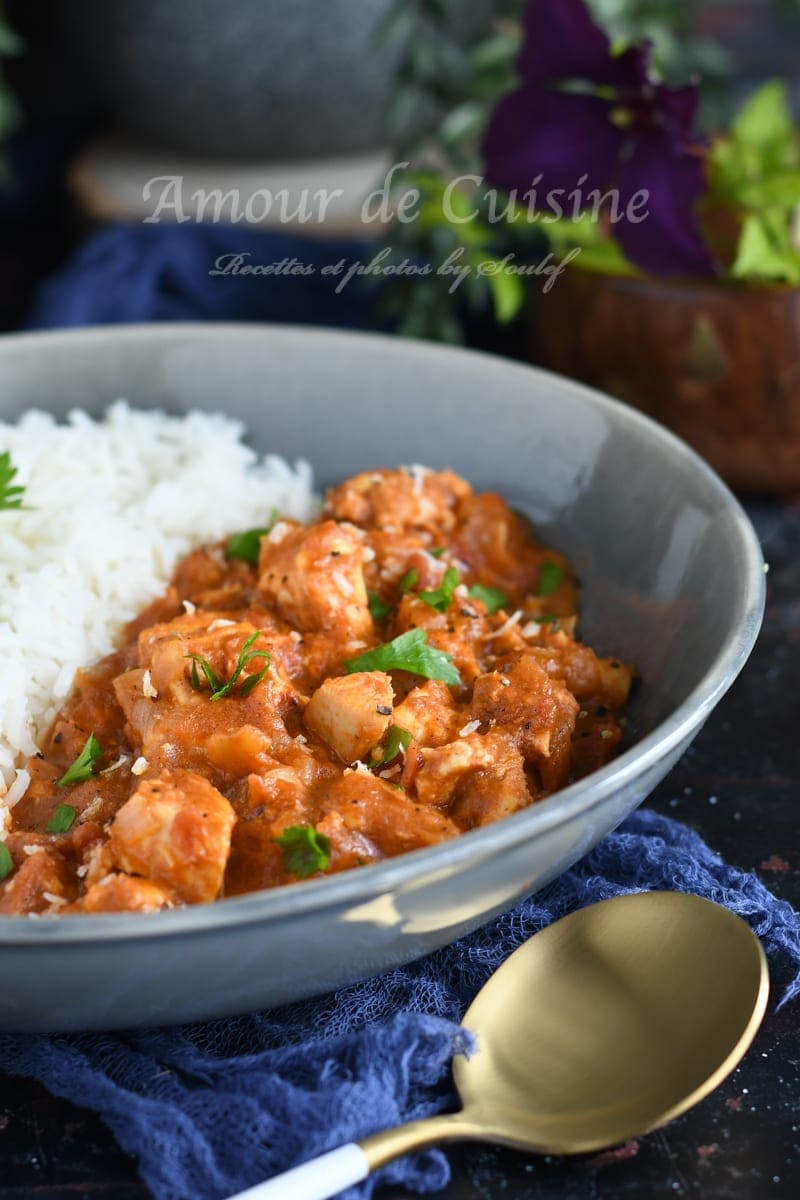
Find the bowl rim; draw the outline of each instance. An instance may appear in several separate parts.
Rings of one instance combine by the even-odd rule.
[[[673,751],[701,725],[744,666],[758,636],[766,601],[765,565],[757,536],[744,510],[723,481],[697,453],[673,433],[639,411],[592,388],[536,366],[480,351],[374,333],[297,324],[226,322],[164,322],[35,331],[0,336],[0,374],[5,354],[24,347],[46,350],[49,345],[124,341],[157,346],[195,338],[228,340],[233,336],[265,341],[265,333],[279,339],[350,342],[356,354],[362,345],[382,346],[390,354],[408,355],[444,365],[467,356],[508,377],[535,374],[555,390],[567,391],[612,415],[614,420],[637,425],[701,479],[736,526],[745,565],[739,585],[739,607],[720,653],[686,698],[650,732],[607,765],[540,802],[492,824],[465,833],[456,839],[387,859],[365,869],[160,912],[36,917],[0,916],[0,946],[31,947],[72,945],[97,946],[107,942],[206,935],[225,927],[243,927],[307,914],[317,909],[360,906],[421,876],[453,872],[465,863],[492,859],[510,847],[589,813]]]

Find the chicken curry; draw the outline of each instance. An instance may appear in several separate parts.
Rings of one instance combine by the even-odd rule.
[[[527,522],[496,493],[476,494],[457,474],[413,468],[362,473],[332,489],[316,523],[274,518],[181,560],[166,592],[126,628],[118,650],[78,675],[72,692],[28,768],[32,782],[12,812],[0,888],[0,914],[144,912],[202,902],[364,866],[451,838],[521,810],[610,760],[619,744],[632,671],[618,659],[603,659],[575,637],[577,583],[565,558],[538,542]]]

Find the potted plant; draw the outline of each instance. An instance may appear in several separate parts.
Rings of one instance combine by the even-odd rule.
[[[583,0],[532,0],[524,10],[513,84],[501,87],[483,112],[477,144],[482,159],[472,226],[465,236],[451,219],[428,223],[508,264],[503,317],[526,305],[526,353],[546,366],[596,385],[651,413],[691,442],[733,485],[746,490],[792,490],[800,487],[800,138],[781,82],[763,84],[742,106],[727,128],[706,137],[696,128],[697,84],[675,86],[656,71],[650,44],[609,38]],[[547,239],[554,261],[568,264],[551,287],[525,280],[517,267],[536,258],[536,237]],[[480,200],[494,189],[507,197],[500,222]]]

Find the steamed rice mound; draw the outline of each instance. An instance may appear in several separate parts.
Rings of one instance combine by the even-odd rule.
[[[0,511],[0,837],[5,825],[5,809],[19,798],[28,782],[20,762],[33,753],[70,690],[76,670],[110,652],[123,625],[162,592],[180,558],[201,545],[221,539],[232,530],[264,524],[272,508],[305,522],[318,510],[308,463],[290,465],[275,456],[260,457],[243,442],[244,426],[228,417],[196,412],[180,417],[134,410],[120,400],[98,421],[77,410],[61,425],[45,412],[29,412],[16,424],[0,423],[0,451],[8,451],[19,472],[16,481],[25,486],[25,509]]]

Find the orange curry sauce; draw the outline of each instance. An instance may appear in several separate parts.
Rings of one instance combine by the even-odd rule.
[[[284,518],[252,545],[252,563],[230,555],[234,542],[195,551],[179,564],[168,590],[125,630],[118,650],[77,676],[74,689],[29,768],[33,782],[14,809],[7,844],[14,866],[0,887],[0,913],[148,911],[201,902],[362,866],[449,839],[522,809],[608,761],[620,742],[620,716],[630,688],[631,669],[575,640],[576,584],[566,560],[537,542],[526,522],[495,493],[475,495],[458,475],[412,470],[364,472],[330,491],[320,520],[307,526]],[[360,664],[359,657],[410,633],[416,670],[398,668],[384,651]],[[76,783],[62,781],[92,736],[94,751]]]

